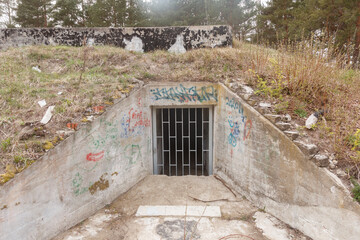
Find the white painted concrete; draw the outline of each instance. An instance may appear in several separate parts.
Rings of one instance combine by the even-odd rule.
[[[181,54],[186,52],[186,50],[184,46],[184,42],[183,37],[182,35],[178,35],[176,39],[175,45],[174,43],[168,50],[168,51],[172,53]]]
[[[130,51],[139,52],[144,52],[144,48],[143,50],[144,45],[142,40],[139,37],[135,36],[131,39],[131,41],[124,39],[124,42],[126,45],[125,49]]]

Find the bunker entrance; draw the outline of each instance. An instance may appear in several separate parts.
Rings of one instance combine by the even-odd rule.
[[[212,174],[212,132],[213,112],[211,107],[193,107],[191,108],[154,108],[153,113],[154,153],[154,174],[173,176],[196,175],[198,176],[203,175],[207,176]]]

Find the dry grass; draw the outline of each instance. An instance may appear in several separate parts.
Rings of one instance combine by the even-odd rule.
[[[67,123],[76,123],[80,124],[87,112],[96,106],[108,106],[131,90],[131,83],[134,78],[146,81],[196,81],[227,82],[242,81],[256,87],[258,83],[258,77],[264,79],[271,89],[273,83],[281,83],[283,100],[276,98],[277,102],[288,102],[287,112],[304,124],[305,119],[297,116],[299,108],[308,113],[325,107],[329,110],[326,127],[321,125],[312,134],[323,142],[322,147],[336,152],[340,160],[354,173],[358,160],[347,139],[360,127],[359,117],[360,83],[360,73],[349,68],[341,68],[334,63],[313,54],[314,47],[300,46],[294,49],[282,49],[277,51],[259,46],[234,42],[234,48],[210,49],[201,49],[188,52],[182,55],[176,55],[161,51],[143,54],[133,53],[113,47],[78,48],[61,46],[55,47],[35,46],[8,50],[0,53],[0,173],[4,172],[7,165],[11,164],[19,171],[40,157],[45,153],[44,144],[50,141],[55,145],[60,139],[55,139],[58,130],[67,130]],[[38,124],[49,105],[56,105],[52,120],[44,126]],[[25,130],[32,130],[33,135],[27,138],[19,139]],[[37,103],[41,99],[47,100],[47,106],[41,109]],[[32,70],[32,66],[39,66],[41,73]]]
[[[350,65],[344,64],[345,57],[337,52],[332,47],[325,48],[321,43],[309,44],[309,42],[303,42],[293,46],[280,46],[277,51],[268,48],[238,43],[239,49],[247,49],[248,62],[252,63],[251,69],[255,70],[249,75],[255,75],[255,78],[248,77],[250,84],[257,85],[261,79],[266,83],[267,87],[273,90],[280,85],[281,92],[281,96],[276,96],[278,101],[287,103],[284,111],[297,118],[302,125],[304,125],[305,120],[303,115],[308,116],[314,111],[325,110],[325,120],[320,121],[314,131],[306,131],[322,149],[331,152],[335,152],[337,160],[340,160],[340,166],[346,170],[349,176],[355,176],[360,180],[359,166],[360,168],[360,157],[358,149],[354,149],[354,135],[360,127],[360,71],[352,69]]]

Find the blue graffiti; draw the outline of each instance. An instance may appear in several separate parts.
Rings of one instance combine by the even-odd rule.
[[[233,121],[231,115],[228,120],[228,121],[230,128],[230,133],[228,137],[228,142],[234,147],[236,147],[238,139],[240,138],[240,124],[237,122],[235,122]]]
[[[230,99],[227,96],[226,99],[226,105],[232,108],[232,109],[237,111],[241,116],[240,116],[241,118],[243,123],[247,122],[246,121],[246,116],[244,116],[244,110],[241,103],[235,100],[234,98]]]
[[[198,88],[195,86],[188,88],[184,87],[181,83],[179,87],[164,88],[158,89],[160,88],[152,89],[150,91],[154,96],[156,101],[157,100],[162,100],[162,99],[166,100],[177,101],[181,103],[186,102],[194,102],[198,101],[201,102],[213,100],[218,101],[218,94],[217,89],[216,89],[212,86],[204,86],[200,88]]]

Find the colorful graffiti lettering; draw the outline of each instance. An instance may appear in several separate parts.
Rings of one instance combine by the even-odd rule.
[[[87,161],[91,161],[96,162],[100,160],[104,157],[104,151],[102,151],[98,153],[91,153],[87,154],[86,159]]]
[[[179,87],[164,88],[158,89],[160,88],[152,89],[150,91],[153,95],[155,100],[162,100],[162,99],[166,100],[177,101],[181,103],[186,102],[194,102],[198,101],[201,102],[213,100],[218,101],[218,94],[217,89],[212,86],[205,86],[198,88],[195,86],[187,88],[186,88],[181,83]]]
[[[89,187],[85,187],[81,185],[83,185],[83,179],[79,172],[78,171],[75,175],[75,176],[72,181],[73,191],[73,193],[77,196],[83,194],[89,190],[89,188],[92,184],[90,182]]]

